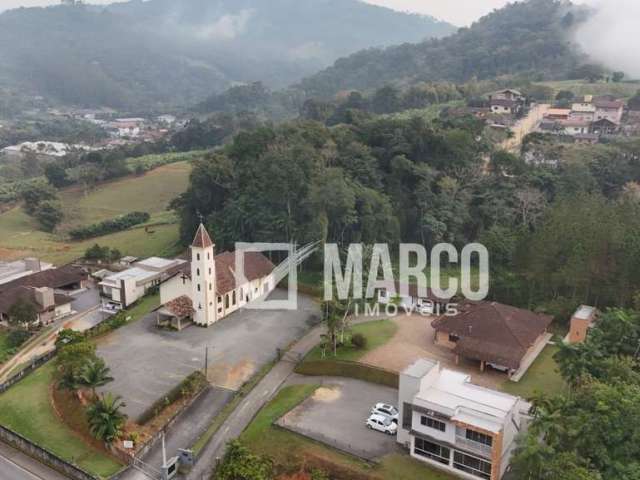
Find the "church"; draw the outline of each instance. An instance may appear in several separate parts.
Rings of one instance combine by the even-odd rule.
[[[191,322],[199,326],[208,327],[252,301],[266,296],[276,287],[273,273],[275,266],[266,256],[258,252],[237,252],[244,255],[244,283],[240,283],[235,271],[236,265],[236,252],[226,252],[215,255],[215,245],[204,225],[200,224],[190,249],[190,261],[186,262],[167,280],[160,285],[160,293],[161,307],[156,311],[158,326],[168,326],[179,330]]]

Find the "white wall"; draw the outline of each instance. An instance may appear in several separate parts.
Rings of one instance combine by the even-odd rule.
[[[191,297],[192,289],[191,281],[188,277],[178,274],[160,285],[160,303],[163,305],[181,296],[187,295],[185,296]]]

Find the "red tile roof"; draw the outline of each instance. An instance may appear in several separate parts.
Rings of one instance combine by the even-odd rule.
[[[526,352],[547,329],[552,320],[551,316],[536,313],[515,307],[494,302],[467,302],[459,306],[459,313],[452,316],[442,315],[432,322],[433,329],[454,335],[460,338],[457,344],[455,351],[461,355],[517,369]]]
[[[218,294],[222,295],[233,290],[239,286],[237,283],[234,273],[236,265],[236,252],[224,252],[214,257],[216,273],[216,289]],[[249,282],[267,276],[274,270],[275,266],[266,256],[259,252],[244,252],[244,276]],[[175,274],[187,275],[189,278],[191,274],[191,264],[188,262],[179,266],[179,270]]]
[[[192,300],[188,296],[184,295],[171,300],[163,306],[175,316],[180,318],[189,317],[193,315],[195,311],[193,307]]]
[[[202,248],[206,248],[210,247],[214,245],[212,241],[208,232],[203,224],[200,224],[192,244],[193,247]]]

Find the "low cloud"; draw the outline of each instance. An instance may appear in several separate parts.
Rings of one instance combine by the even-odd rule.
[[[576,40],[592,59],[603,64],[613,70],[624,71],[627,76],[634,78],[640,78],[640,36],[638,32],[640,17],[640,0],[601,0],[595,3],[595,12],[585,24],[579,28],[576,34]]]
[[[250,20],[254,13],[254,9],[244,9],[235,14],[224,15],[211,24],[197,30],[197,35],[202,38],[209,40],[233,40],[244,33]]]

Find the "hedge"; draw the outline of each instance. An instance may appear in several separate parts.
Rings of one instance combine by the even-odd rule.
[[[161,398],[157,400],[138,417],[136,424],[145,425],[158,415],[163,409],[184,398],[194,396],[204,389],[209,384],[201,371],[195,371],[184,379],[182,382]]]
[[[132,212],[125,215],[112,219],[106,220],[102,222],[79,228],[70,231],[71,238],[75,240],[84,240],[109,234],[125,230],[133,226],[145,223],[150,220],[150,214],[146,212]]]
[[[364,364],[360,363],[329,359],[309,361],[304,361],[296,367],[295,372],[299,374],[311,376],[333,376],[348,377],[395,388],[399,388],[399,375],[395,372]]]

